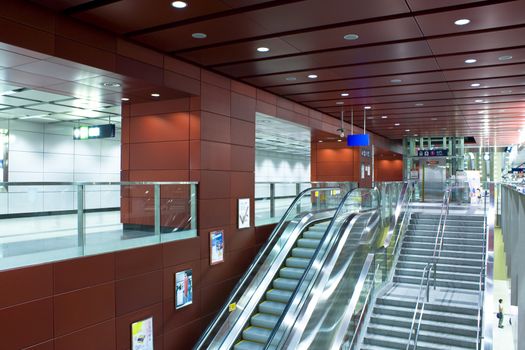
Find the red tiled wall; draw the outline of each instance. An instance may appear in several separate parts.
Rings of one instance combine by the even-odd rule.
[[[348,147],[342,143],[336,142],[324,142],[322,143],[312,143],[311,150],[312,154],[311,161],[311,175],[312,181],[359,181],[359,153],[357,149]]]
[[[375,181],[403,181],[403,163],[402,159],[376,159],[374,165],[374,171]]]

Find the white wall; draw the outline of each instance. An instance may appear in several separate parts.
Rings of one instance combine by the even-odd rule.
[[[8,182],[97,182],[120,181],[120,132],[115,138],[107,139],[73,141],[72,134],[74,124],[69,122],[57,123],[42,123],[19,120],[0,121],[0,128],[9,129],[9,167]],[[10,186],[8,193],[0,193],[0,214],[61,210],[70,210],[76,208],[76,189],[69,186],[20,187]],[[100,186],[88,186],[86,200],[86,208],[116,207],[120,205],[120,192],[118,187],[106,188],[101,189]]]
[[[310,159],[310,155],[298,155],[286,153],[286,149],[280,152],[265,150],[256,150],[255,173],[255,179],[256,183],[261,182],[309,182],[311,178],[310,169],[311,164]],[[296,185],[290,185],[286,186],[282,185],[276,188],[276,196],[289,195],[296,195]],[[255,194],[256,198],[269,196],[269,187],[264,185],[256,185]]]

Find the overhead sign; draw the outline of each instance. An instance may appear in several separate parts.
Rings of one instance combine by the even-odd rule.
[[[370,144],[370,139],[368,134],[357,134],[353,135],[348,135],[347,138],[347,145],[352,147],[361,146],[369,146]]]
[[[418,150],[418,156],[421,157],[444,157],[448,156],[448,149],[433,149],[431,150]]]
[[[93,139],[108,138],[115,137],[115,124],[103,124],[105,125],[85,126],[75,127],[73,130],[73,140],[82,140]]]

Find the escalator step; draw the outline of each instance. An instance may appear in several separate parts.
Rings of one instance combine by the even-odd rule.
[[[303,237],[309,239],[314,239],[318,240],[322,239],[323,235],[324,235],[324,231],[307,231],[303,233]]]
[[[287,304],[273,301],[265,301],[259,304],[259,309],[260,313],[270,314],[273,315],[280,316],[284,310]]]
[[[280,269],[279,276],[284,278],[299,279],[303,276],[305,269],[298,268],[292,267],[285,267]]]
[[[239,341],[234,347],[235,350],[263,350],[264,348],[264,344],[243,340]]]
[[[270,301],[275,301],[283,303],[287,303],[292,295],[292,291],[279,289],[272,289],[266,292],[266,299]]]
[[[320,242],[320,240],[314,239],[302,238],[297,240],[297,245],[298,247],[314,249],[317,248]]]
[[[291,257],[286,259],[286,265],[287,267],[300,268],[305,269],[308,265],[310,261],[310,259],[294,257]]]
[[[296,279],[282,278],[278,278],[273,280],[273,287],[277,289],[292,291],[296,288],[300,280]]]
[[[315,252],[315,249],[303,248],[298,247],[292,249],[292,255],[293,257],[297,257],[311,259]]]
[[[265,344],[269,338],[271,334],[271,330],[263,328],[252,326],[250,326],[243,331],[242,336],[244,340],[246,340]]]
[[[268,329],[273,329],[275,325],[276,325],[279,318],[278,316],[268,314],[258,313],[253,316],[252,316],[250,320],[252,325],[255,326]]]

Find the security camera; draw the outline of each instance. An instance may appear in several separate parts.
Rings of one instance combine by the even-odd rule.
[[[345,136],[344,130],[342,129],[337,129],[338,132],[339,130],[339,136],[342,138],[346,137]]]

